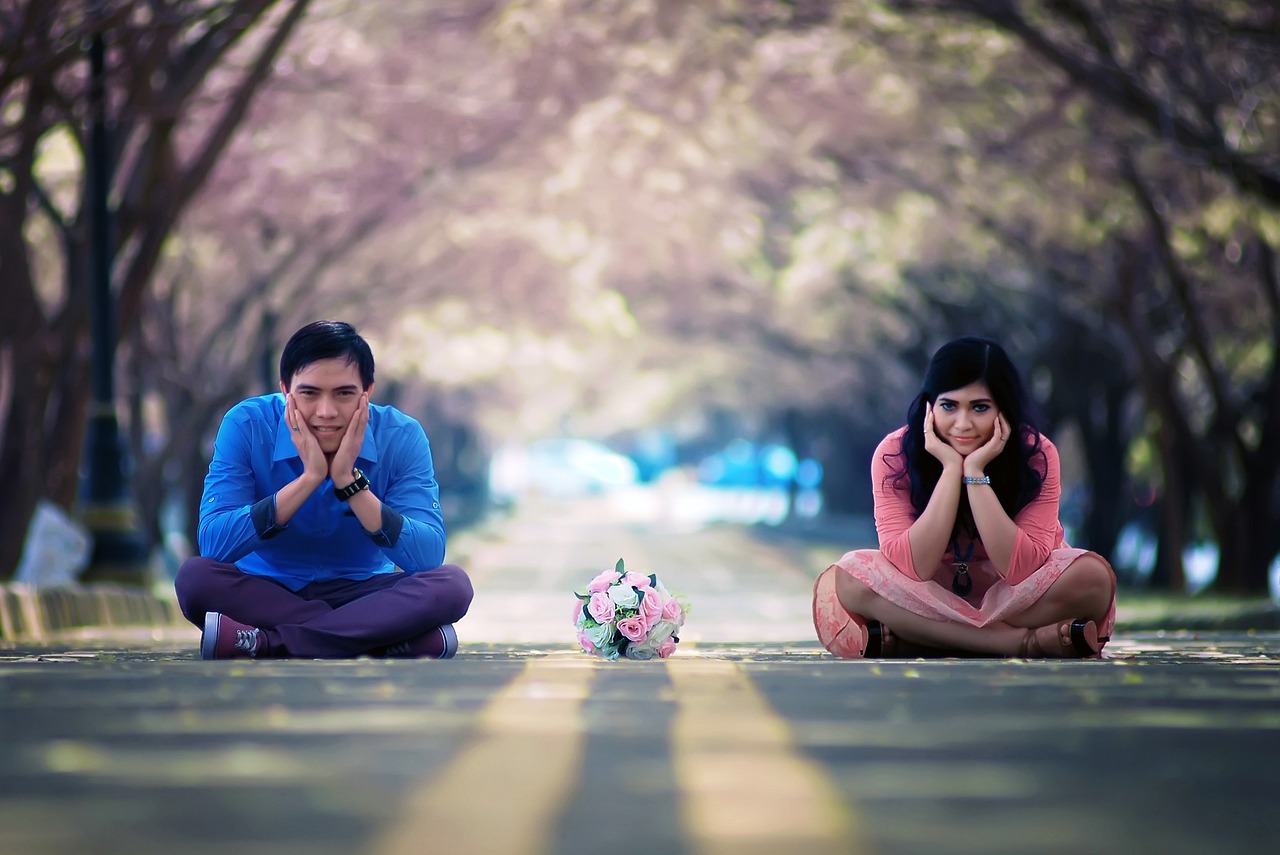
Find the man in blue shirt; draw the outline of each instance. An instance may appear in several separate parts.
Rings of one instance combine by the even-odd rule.
[[[474,593],[463,569],[444,564],[445,534],[429,443],[419,422],[391,407],[368,403],[374,388],[374,360],[368,344],[347,322],[319,321],[302,328],[287,342],[280,359],[280,393],[250,398],[230,409],[220,426],[200,508],[198,532],[200,555],[182,564],[174,584],[184,616],[203,629],[201,652],[204,659],[243,657],[350,657],[358,655],[450,658],[458,647],[453,624],[466,613]]]

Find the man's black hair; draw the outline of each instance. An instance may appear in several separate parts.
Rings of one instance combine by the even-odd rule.
[[[293,335],[283,349],[280,360],[280,378],[286,389],[291,388],[292,379],[299,370],[317,361],[333,358],[345,358],[348,363],[356,365],[360,375],[363,389],[367,390],[373,385],[375,368],[372,352],[368,344],[350,323],[332,320],[320,320],[304,326]]]

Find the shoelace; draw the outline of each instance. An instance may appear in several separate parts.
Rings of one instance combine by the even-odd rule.
[[[243,650],[251,653],[256,650],[258,638],[258,629],[250,629],[248,630],[236,630],[236,640],[234,646],[235,649]]]

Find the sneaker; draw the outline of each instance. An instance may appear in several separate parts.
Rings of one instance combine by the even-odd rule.
[[[206,613],[201,645],[201,659],[255,658],[264,646],[265,638],[259,629],[235,621],[226,616],[216,612]]]
[[[444,659],[453,658],[457,651],[458,641],[454,625],[446,624],[404,642],[387,647],[384,655],[390,658],[421,658]]]

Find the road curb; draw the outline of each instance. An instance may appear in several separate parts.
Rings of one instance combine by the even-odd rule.
[[[57,633],[89,627],[104,628],[127,627],[161,627],[182,626],[186,623],[175,601],[157,596],[139,587],[103,583],[76,586],[41,588],[18,584],[0,585],[0,641],[43,640]]]
[[[1165,631],[1216,632],[1230,632],[1271,631],[1280,630],[1280,610],[1259,610],[1230,615],[1176,615],[1158,618],[1117,619],[1116,632],[1133,632],[1144,633]]]

